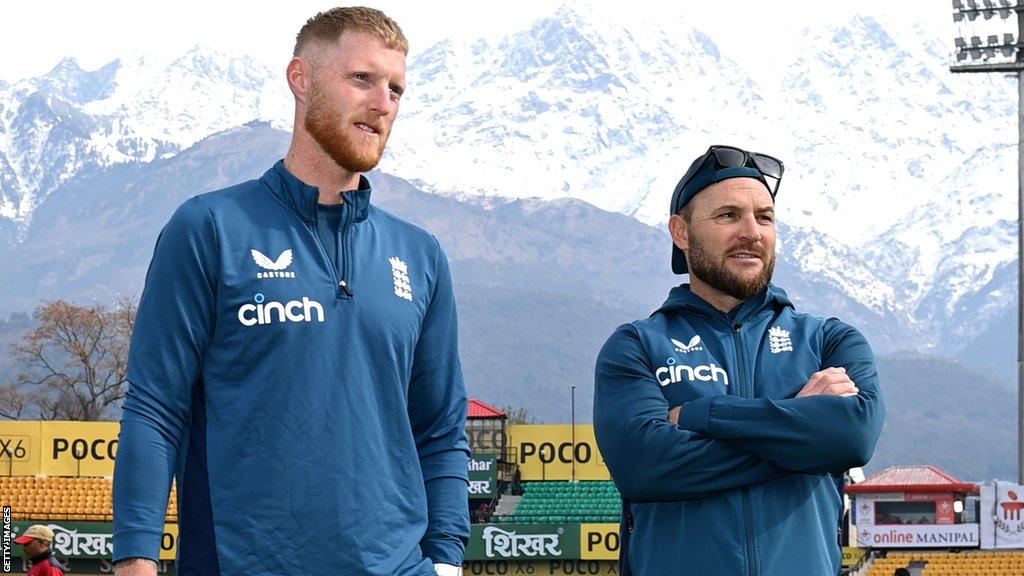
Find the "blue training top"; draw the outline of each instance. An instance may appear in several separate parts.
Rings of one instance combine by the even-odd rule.
[[[279,162],[260,179],[189,199],[179,207],[159,236],[138,311],[128,368],[129,391],[125,400],[114,482],[114,559],[158,557],[172,475],[177,481],[179,513],[178,574],[222,575],[345,574],[426,576],[434,573],[432,563],[462,564],[469,529],[467,498],[468,447],[464,431],[467,402],[458,353],[456,311],[447,259],[434,236],[370,204],[369,185],[345,194],[337,241],[337,264],[330,259],[316,230],[318,190],[299,181]]]
[[[673,289],[664,305],[649,318],[621,326],[608,340],[597,359],[594,404],[595,437],[615,482],[626,501],[622,538],[623,574],[642,576],[751,576],[838,575],[841,563],[838,533],[843,511],[840,474],[869,460],[881,431],[885,411],[872,351],[861,333],[846,324],[795,312],[784,291],[772,285],[726,315],[695,295],[684,285]],[[814,373],[829,367],[844,367],[860,393],[849,397],[825,396],[795,397]],[[667,420],[669,409],[682,406],[678,426]]]

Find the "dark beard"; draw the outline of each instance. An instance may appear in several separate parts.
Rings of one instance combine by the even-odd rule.
[[[701,242],[691,233],[688,255],[688,264],[690,275],[697,278],[713,288],[738,300],[744,301],[765,289],[771,280],[773,274],[775,262],[775,254],[766,254],[761,272],[756,276],[746,280],[733,273],[725,266],[724,262],[719,262],[706,250]],[[763,248],[753,244],[746,244],[731,248],[730,250],[748,249],[754,252],[764,252]]]
[[[370,171],[378,164],[382,156],[388,135],[382,133],[379,148],[375,150],[368,146],[361,146],[354,142],[344,130],[344,120],[338,110],[328,105],[324,92],[314,82],[310,94],[310,101],[304,123],[304,127],[321,148],[342,168],[350,172],[361,173]]]

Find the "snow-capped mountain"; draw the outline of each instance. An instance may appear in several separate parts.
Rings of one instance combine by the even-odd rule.
[[[54,189],[83,171],[129,161],[148,161],[168,157],[210,134],[257,119],[281,119],[288,102],[286,89],[269,68],[248,58],[228,58],[213,51],[196,48],[173,61],[163,62],[144,58],[131,61],[115,61],[96,71],[83,71],[72,57],[62,61],[46,76],[0,86],[0,217],[26,226],[35,207]]]
[[[887,27],[871,17],[857,17],[837,26],[823,26],[782,42],[769,60],[735,48],[727,36],[715,41],[686,20],[637,25],[563,7],[519,32],[502,38],[441,42],[409,58],[408,91],[382,168],[434,193],[477,198],[577,198],[660,227],[664,221],[669,192],[691,159],[712,143],[732,143],[778,155],[788,166],[778,199],[779,217],[787,226],[780,246],[806,275],[853,300],[906,335],[906,348],[949,347],[1001,317],[1013,305],[1015,289],[1014,98],[1014,81],[995,75],[953,75],[948,71],[949,49],[940,29]],[[47,194],[77,174],[116,163],[167,158],[209,134],[259,118],[287,124],[292,105],[280,70],[196,48],[174,62],[118,61],[89,73],[67,59],[46,76],[0,86],[0,230],[23,229]]]
[[[623,214],[606,212],[576,199],[471,202],[423,192],[402,179],[376,172],[370,173],[374,204],[435,233],[449,257],[459,305],[460,347],[468,394],[502,405],[522,406],[541,422],[566,422],[574,397],[577,422],[590,421],[593,361],[608,334],[625,320],[645,316],[663,297],[674,279],[667,269],[668,247],[664,233]],[[117,165],[75,178],[52,193],[34,213],[24,241],[10,248],[0,288],[0,315],[54,298],[108,303],[118,296],[138,297],[159,228],[181,202],[195,194],[259,176],[288,148],[289,133],[258,122],[212,135],[169,159]],[[879,354],[878,369],[886,395],[886,426],[870,468],[924,460],[967,478],[1012,477],[1013,404],[1011,387],[934,354]],[[784,250],[775,273],[802,309],[836,314],[863,328],[880,353],[900,338],[902,329],[795,266],[800,260]],[[24,314],[20,321],[0,322],[0,344],[13,342],[32,325]],[[15,379],[22,368],[0,353],[0,378]],[[821,237],[805,238],[782,224],[779,232],[813,248]],[[253,265],[247,252],[238,256]]]
[[[436,192],[574,197],[659,225],[665,221],[667,196],[689,161],[709,143],[731,142],[779,155],[788,164],[779,199],[779,215],[794,231],[783,240],[807,271],[817,273],[872,310],[905,325],[908,347],[927,347],[990,322],[1013,303],[1012,277],[998,272],[1014,262],[1014,81],[995,75],[954,75],[948,71],[949,51],[940,31],[919,27],[890,30],[871,17],[857,17],[840,26],[805,31],[782,59],[730,61],[728,49],[687,25],[638,31],[564,8],[528,30],[495,43],[439,44],[411,63],[415,100],[407,104],[400,134],[414,141],[394,151],[395,164]]]
[[[792,159],[807,157],[813,162],[794,161],[793,209],[782,211],[782,218],[794,225],[826,233],[831,238],[862,253],[864,262],[893,289],[894,303],[933,336],[957,328],[965,318],[957,314],[967,312],[975,320],[988,320],[1011,300],[993,301],[965,312],[963,301],[991,281],[1000,266],[1015,259],[1016,247],[1009,220],[1015,219],[1015,104],[1011,81],[996,75],[954,75],[948,71],[948,53],[943,43],[920,27],[891,33],[870,18],[856,18],[843,27],[809,37],[810,45],[832,49],[799,54],[782,83],[772,91],[787,96],[779,115],[790,125],[809,127],[794,135]],[[1013,292],[1004,284],[1002,294],[1008,298]]]
[[[574,196],[606,209],[636,215],[647,222],[664,222],[666,195],[695,152],[678,153],[681,136],[698,143],[730,136],[750,142],[763,124],[759,110],[762,99],[750,78],[737,64],[724,57],[711,39],[692,27],[681,30],[630,30],[595,16],[585,17],[565,7],[524,31],[493,43],[481,40],[471,44],[439,43],[410,62],[411,97],[404,105],[402,125],[396,124],[394,137],[407,144],[393,149],[394,163],[435,191],[460,194],[496,194],[550,198]]]

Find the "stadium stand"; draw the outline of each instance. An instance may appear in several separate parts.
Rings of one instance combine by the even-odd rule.
[[[1024,572],[1024,551],[1014,550],[1012,551],[971,551],[949,552],[900,552],[890,551],[884,557],[874,558],[865,576],[892,576],[896,568],[908,566],[912,563],[925,565],[919,576],[1021,576]]]
[[[107,478],[25,476],[0,477],[0,502],[12,506],[12,520],[102,522],[112,522],[112,480]],[[176,491],[172,489],[167,514],[167,522],[177,522]]]
[[[618,522],[621,510],[620,495],[613,483],[609,481],[585,481],[579,482],[558,481],[528,482],[523,484],[524,494],[512,514],[497,515],[491,519],[495,522],[534,523],[573,522],[601,523]]]

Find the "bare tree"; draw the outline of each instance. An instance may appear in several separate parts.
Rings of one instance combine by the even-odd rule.
[[[20,392],[28,396],[31,404],[37,407],[42,418],[69,420],[100,420],[110,415],[110,408],[121,400],[126,392],[128,347],[137,307],[132,300],[123,299],[113,309],[102,306],[81,306],[59,300],[40,305],[36,310],[38,326],[13,347],[15,356],[22,364],[24,371],[19,376]],[[4,409],[4,396],[0,395],[0,410]]]
[[[11,383],[0,386],[0,418],[11,419],[21,419],[32,405],[31,398],[23,389]]]
[[[511,405],[507,405],[503,409],[507,417],[506,424],[534,424],[536,420],[532,417],[530,417],[526,408],[522,407],[517,408]]]

